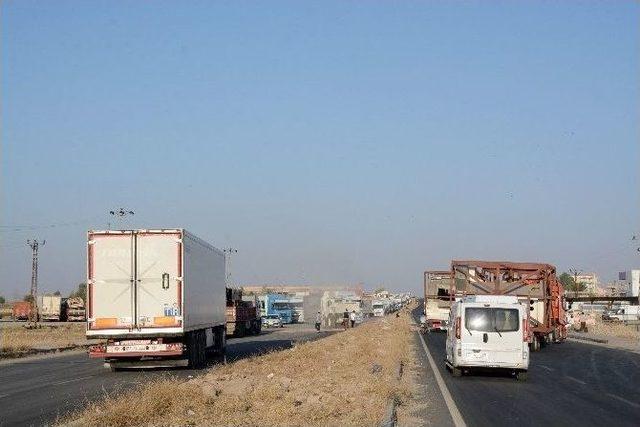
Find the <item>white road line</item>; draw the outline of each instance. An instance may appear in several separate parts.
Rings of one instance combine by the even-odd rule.
[[[6,397],[7,397],[11,394],[1,394],[0,397],[0,399]]]
[[[93,375],[88,376],[82,377],[68,380],[51,383],[51,385],[59,385],[66,384],[79,381],[93,377]]]
[[[615,394],[607,393],[607,395],[618,400],[628,404],[637,408],[640,408],[640,404],[638,404],[616,395]]]
[[[565,379],[566,378],[573,381],[583,385],[586,385],[587,383],[576,378],[569,376],[565,375]]]
[[[542,368],[546,370],[551,372],[555,370],[544,365],[538,365]]]
[[[430,365],[436,379],[436,381],[449,411],[455,426],[458,427],[466,427],[466,424],[445,383],[431,355],[421,334],[417,332]]]

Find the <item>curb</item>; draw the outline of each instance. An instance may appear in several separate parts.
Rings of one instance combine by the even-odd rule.
[[[392,396],[390,399],[385,412],[385,416],[383,420],[380,425],[382,427],[392,427],[396,426],[397,422],[397,414],[396,409],[398,402],[397,396]],[[403,373],[403,369],[404,365],[401,361],[398,366],[396,378],[399,380],[401,379]]]
[[[567,337],[570,338],[578,340],[588,341],[593,342],[606,344],[609,341],[606,339],[601,339],[589,337],[586,337],[574,334],[568,334]]]

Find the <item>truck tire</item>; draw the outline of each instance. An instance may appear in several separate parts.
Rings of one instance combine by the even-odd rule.
[[[530,346],[531,351],[535,352],[540,350],[540,340],[538,336],[534,335]]]
[[[516,374],[516,379],[519,381],[527,381],[528,377],[528,372],[526,371],[518,371]]]
[[[206,336],[203,330],[197,330],[189,333],[188,338],[188,356],[189,366],[193,369],[201,369],[206,363]]]
[[[461,377],[462,375],[462,368],[452,367],[452,371],[451,369],[452,375],[454,377]]]

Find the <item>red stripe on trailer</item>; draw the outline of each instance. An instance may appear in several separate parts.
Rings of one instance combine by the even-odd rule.
[[[87,304],[88,314],[88,318],[92,318],[93,290],[92,280],[93,278],[93,244],[88,244],[88,250],[87,263],[88,261],[87,270],[87,293],[88,299]],[[88,240],[91,241],[94,235],[89,233]]]

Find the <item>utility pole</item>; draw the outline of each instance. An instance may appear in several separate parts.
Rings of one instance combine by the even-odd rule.
[[[27,244],[31,247],[32,251],[32,275],[30,293],[32,300],[32,309],[29,315],[29,327],[37,327],[38,315],[37,293],[38,281],[38,251],[40,246],[45,246],[46,240],[40,242],[35,239],[33,240],[27,240]]]
[[[575,296],[577,299],[579,292],[578,293],[579,288],[579,285],[577,279],[578,275],[582,273],[582,272],[583,271],[572,268],[568,270],[574,275],[574,284]]]
[[[235,249],[231,247],[223,249],[223,251],[225,255],[225,267],[226,275],[225,279],[226,287],[231,287],[232,283],[231,270],[231,254],[238,253],[237,249]]]

